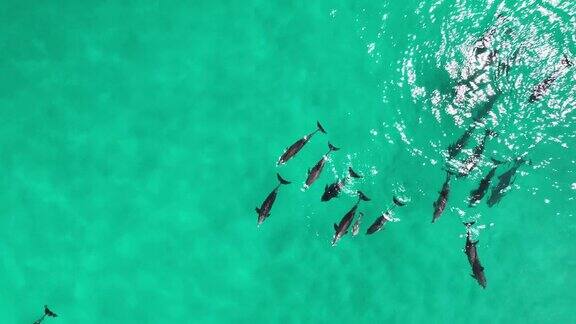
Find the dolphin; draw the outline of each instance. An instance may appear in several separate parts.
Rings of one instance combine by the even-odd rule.
[[[47,305],[45,305],[44,308],[44,313],[40,318],[36,320],[33,324],[39,324],[47,317],[57,317],[58,315],[49,309]]]
[[[561,68],[557,69],[548,77],[540,83],[534,86],[531,94],[529,98],[528,102],[531,103],[535,102],[541,99],[547,94],[549,89],[552,85],[562,74],[564,70],[572,66],[573,64],[565,54],[561,62]]]
[[[496,133],[486,128],[484,136],[478,145],[474,149],[473,153],[464,163],[459,169],[458,172],[459,172],[458,177],[467,176],[476,167],[480,160],[483,154],[485,148],[486,140],[489,136],[496,136]]]
[[[445,182],[444,182],[441,190],[439,193],[440,195],[437,200],[433,203],[434,211],[432,222],[433,223],[441,216],[446,207],[450,191],[450,184],[451,176],[454,174],[447,170],[447,174]]]
[[[368,229],[366,233],[368,235],[370,235],[377,232],[382,229],[382,228],[386,222],[391,220],[390,215],[390,210],[384,213],[376,219]]]
[[[328,143],[329,150],[328,151],[325,155],[323,155],[321,159],[317,162],[313,168],[308,170],[308,174],[307,178],[305,182],[305,188],[309,187],[317,180],[321,173],[325,164],[328,160],[328,155],[333,151],[337,151],[340,149],[330,144],[332,143]]]
[[[282,185],[286,185],[292,183],[282,178],[277,172],[277,178],[279,183],[266,198],[259,209],[257,206],[255,209],[258,215],[258,220],[257,224],[258,226],[264,222],[266,218],[270,217],[270,212],[274,203],[276,199],[279,188]]]
[[[486,288],[487,284],[486,278],[484,272],[484,268],[481,264],[478,256],[477,249],[477,245],[479,241],[472,242],[471,238],[470,227],[476,222],[472,222],[468,223],[464,223],[467,228],[467,232],[465,248],[464,252],[467,256],[469,263],[472,268],[472,276],[479,283],[482,288]]]
[[[482,199],[485,195],[490,185],[491,181],[495,174],[496,170],[500,164],[504,162],[491,158],[494,165],[487,175],[480,181],[479,187],[475,189],[470,192],[469,202],[469,206],[472,207]]]
[[[276,165],[280,165],[286,163],[290,159],[296,155],[313,136],[315,134],[319,131],[325,134],[327,133],[319,122],[317,122],[317,129],[313,132],[296,141],[296,142],[286,149],[279,159]]]
[[[406,205],[406,203],[395,196],[393,198],[393,203],[392,207],[390,207],[380,216],[376,219],[368,229],[366,233],[368,235],[374,234],[375,233],[381,230],[386,222],[392,220],[391,215],[391,213],[395,207],[402,207]]]
[[[359,233],[361,221],[363,216],[363,213],[361,212],[360,211],[359,216],[355,222],[352,228],[352,235],[355,236]]]
[[[344,215],[339,224],[334,223],[334,227],[335,233],[332,242],[332,246],[335,246],[338,242],[348,231],[360,202],[361,201],[371,201],[365,194],[360,191],[357,191],[359,198],[355,205]]]
[[[338,196],[348,180],[351,178],[362,178],[362,176],[358,174],[349,166],[348,172],[348,176],[329,185],[325,186],[324,192],[321,198],[321,201],[326,202]]]
[[[478,39],[472,49],[474,53],[475,57],[477,57],[483,53],[487,51],[495,35],[498,30],[499,25],[507,19],[506,15],[499,14],[495,23],[494,26],[487,30],[486,31],[481,38]]]
[[[472,122],[460,138],[454,143],[448,146],[448,159],[451,160],[459,154],[469,141],[472,134],[479,124],[478,124],[492,109],[497,99],[501,95],[501,91],[497,91],[488,101],[476,114]]]
[[[498,177],[499,181],[497,185],[492,188],[491,195],[487,202],[488,206],[491,207],[498,203],[506,194],[506,189],[513,183],[515,179],[514,175],[522,164],[523,164],[527,161],[522,158],[518,158],[515,162],[513,166],[508,170],[499,176]]]

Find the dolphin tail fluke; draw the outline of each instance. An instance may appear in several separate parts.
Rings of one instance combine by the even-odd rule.
[[[57,317],[57,314],[50,310],[46,304],[44,307],[44,312],[46,316],[51,317]]]
[[[396,206],[401,207],[406,205],[406,202],[399,199],[398,197],[394,196],[393,198],[393,202]]]
[[[318,130],[325,134],[326,134],[326,132],[322,125],[321,125],[319,121],[317,121],[317,126]]]
[[[338,151],[340,148],[333,146],[329,141],[328,143],[329,151]]]
[[[468,228],[475,224],[475,221],[470,221],[472,222],[463,222],[464,225]]]
[[[490,129],[486,129],[485,131],[485,135],[487,136],[496,137],[498,136],[498,133]]]
[[[363,177],[357,173],[350,167],[349,166],[348,172],[350,177],[358,179]]]
[[[573,66],[573,63],[571,62],[566,54],[565,53],[562,61],[562,62],[566,67],[570,67]]]
[[[371,199],[365,195],[362,191],[358,190],[357,193],[359,197],[360,200],[366,201],[370,201]]]
[[[290,184],[291,182],[284,179],[284,177],[283,179],[279,173],[277,173],[277,177],[280,183],[280,184],[285,185]]]
[[[492,163],[496,165],[504,164],[506,162],[498,160],[494,158],[491,158]]]

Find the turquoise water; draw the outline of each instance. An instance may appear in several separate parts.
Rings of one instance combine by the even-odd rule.
[[[371,323],[376,322],[431,323],[569,323],[575,321],[576,288],[574,251],[576,192],[576,107],[576,75],[572,69],[563,74],[539,103],[527,104],[532,87],[556,70],[564,52],[574,59],[576,4],[570,1],[439,1],[324,1],[275,4],[269,1],[198,1],[183,3],[115,1],[87,3],[70,1],[27,3],[6,0],[1,4],[0,61],[0,175],[0,311],[2,323],[33,323],[46,303],[60,316],[43,323]],[[500,135],[488,141],[481,165],[468,178],[453,180],[447,209],[437,223],[431,224],[433,205],[444,180],[444,149],[461,135],[495,88],[502,91],[491,113],[459,158],[464,159],[488,127]],[[496,21],[497,12],[509,17],[498,29],[491,44],[503,61],[520,48],[517,62],[506,77],[495,79],[493,66],[477,87],[456,101],[453,88],[467,72],[470,48]],[[520,168],[511,190],[497,206],[468,208],[466,197],[490,168],[489,157],[510,161],[521,155],[533,162]],[[364,217],[360,236],[345,235],[336,247],[330,246],[335,224],[355,202],[353,190],[362,189],[373,201],[359,205]],[[460,222],[471,219],[488,283],[485,291],[473,280],[463,248],[465,229]],[[364,175],[335,200],[320,203],[323,186],[342,176],[349,165]],[[371,237],[363,234],[368,226],[389,204],[393,193],[411,201],[393,215],[398,219]],[[276,184],[276,171],[294,183],[281,188],[271,216],[257,229],[255,209]],[[288,145],[313,129],[319,119],[329,134],[317,134],[290,163],[276,168],[277,159]],[[300,191],[307,171],[325,153],[327,140],[340,147],[318,181],[306,192]],[[511,167],[509,163],[498,170],[497,176]]]

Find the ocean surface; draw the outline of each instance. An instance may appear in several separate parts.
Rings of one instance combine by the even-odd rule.
[[[576,63],[576,2],[567,0],[245,1],[4,1],[0,9],[0,323],[32,323],[42,315],[45,304],[60,316],[44,319],[43,324],[88,323],[576,323],[576,67],[562,63],[564,55]],[[447,170],[458,170],[480,144],[487,128],[498,134],[487,138],[475,168],[465,177],[451,177],[447,207],[435,224],[430,222]],[[359,236],[348,234],[332,247],[333,227],[356,202],[355,190],[361,190],[372,200],[358,205],[363,215]],[[476,221],[471,230],[487,280],[485,290],[476,282],[464,251],[467,221]],[[319,201],[326,185],[344,177],[349,166],[365,177],[349,183],[339,197],[328,202]],[[258,227],[255,210],[277,184],[276,172],[293,183],[280,188],[269,218]],[[501,161],[488,193],[476,207],[468,207],[468,196],[492,167],[491,158]],[[317,133],[293,159],[281,166],[275,165],[285,148],[315,129],[319,120],[328,134]],[[393,194],[407,202],[377,234],[365,235],[368,225],[390,206]],[[306,191],[302,190],[307,171],[326,153],[328,141],[342,149],[332,153],[319,179]],[[501,176],[519,159],[523,159],[502,199],[491,208],[486,204]],[[461,152],[447,163],[447,148],[471,127],[470,139]],[[528,102],[535,85],[548,79],[549,90],[535,102]]]

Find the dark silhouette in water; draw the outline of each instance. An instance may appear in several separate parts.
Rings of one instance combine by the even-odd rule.
[[[349,166],[348,172],[348,176],[329,185],[325,186],[324,192],[321,198],[321,201],[326,202],[338,196],[348,180],[351,178],[363,178],[358,174]]]
[[[446,171],[447,173],[446,179],[439,194],[440,194],[438,198],[434,203],[433,205],[434,209],[434,212],[432,222],[433,223],[441,216],[444,211],[447,204],[450,191],[450,184],[451,176],[453,175],[450,171]]]
[[[357,191],[359,198],[355,205],[344,215],[339,224],[334,224],[335,233],[332,242],[332,246],[335,246],[342,237],[347,233],[350,226],[354,217],[360,201],[371,201],[365,194],[360,191]]]
[[[470,172],[473,171],[482,157],[485,148],[486,140],[489,136],[496,136],[496,133],[486,128],[484,136],[481,141],[474,149],[473,153],[464,163],[459,169],[458,172],[459,172],[458,177],[468,176]]]
[[[494,165],[485,177],[481,180],[478,188],[470,192],[469,202],[469,206],[472,207],[484,197],[490,185],[491,181],[495,174],[496,170],[500,164],[504,162],[492,159]]]
[[[325,134],[327,133],[319,122],[317,122],[317,129],[313,132],[305,136],[297,141],[284,151],[284,152],[279,159],[278,165],[286,163],[290,159],[296,155],[312,137],[315,134],[319,131]]]
[[[573,65],[565,54],[561,62],[561,68],[557,69],[548,77],[540,83],[535,86],[534,87],[528,101],[531,103],[535,102],[541,99],[545,95],[547,94],[549,89],[552,85],[561,75],[565,70]]]
[[[491,194],[487,202],[488,206],[491,207],[500,202],[501,199],[505,196],[507,192],[507,188],[514,183],[515,179],[514,175],[515,175],[519,167],[527,161],[522,158],[517,158],[513,166],[508,170],[499,176],[499,183],[492,189]]]
[[[328,152],[324,155],[323,155],[321,159],[317,162],[313,168],[308,170],[308,174],[307,178],[305,182],[305,188],[308,188],[310,186],[317,180],[321,173],[325,164],[328,159],[328,155],[333,151],[337,151],[340,149],[336,147],[329,143],[328,144],[329,149]]]
[[[276,199],[279,188],[282,185],[286,185],[292,183],[280,177],[280,174],[277,174],[277,178],[279,183],[266,198],[259,209],[257,206],[255,209],[258,215],[258,219],[257,224],[258,226],[264,222],[266,218],[270,217],[270,212]]]
[[[512,67],[516,65],[518,56],[522,47],[523,46],[519,46],[513,53],[511,57],[507,60],[499,63],[498,68],[496,72],[496,77],[499,78],[508,74]]]
[[[45,305],[44,308],[44,313],[40,318],[36,320],[33,324],[39,324],[47,317],[52,317],[54,318],[58,316],[58,315],[49,309],[47,305]]]
[[[479,241],[472,242],[471,238],[470,227],[476,222],[464,223],[467,228],[467,232],[465,248],[464,252],[467,256],[470,265],[472,269],[472,273],[471,276],[479,283],[482,288],[486,288],[487,284],[486,278],[484,272],[484,268],[481,264],[478,256],[477,249],[477,245]]]
[[[368,235],[374,234],[375,233],[381,230],[386,222],[391,220],[390,215],[390,214],[396,206],[397,207],[402,207],[406,205],[406,202],[401,201],[398,197],[393,197],[393,205],[386,210],[383,214],[376,219],[368,229],[366,233]]]
[[[482,109],[477,112],[475,117],[474,117],[473,121],[464,133],[455,143],[451,144],[448,148],[448,160],[451,160],[455,157],[462,151],[469,141],[471,136],[476,128],[478,127],[478,123],[491,111],[497,99],[501,94],[500,90],[496,92],[482,108]]]

